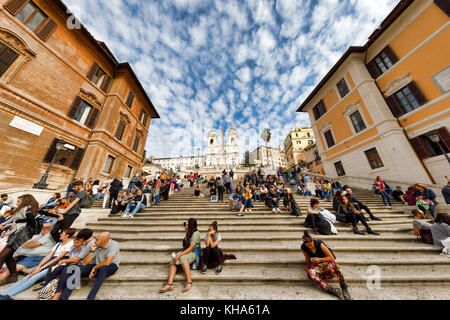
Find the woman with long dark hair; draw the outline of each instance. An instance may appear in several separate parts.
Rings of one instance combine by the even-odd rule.
[[[182,268],[185,273],[186,277],[186,285],[182,292],[184,293],[189,291],[192,287],[192,280],[191,276],[190,265],[196,261],[197,255],[194,249],[200,247],[201,239],[199,231],[197,229],[197,220],[191,217],[188,221],[187,225],[185,225],[186,235],[183,241],[183,250],[177,254],[173,254],[170,263],[169,272],[169,276],[168,280],[167,285],[159,290],[160,293],[164,293],[168,291],[173,291],[173,283],[177,269],[177,265],[181,265]]]
[[[12,210],[10,214],[14,216],[15,221],[10,230],[7,244],[4,249],[0,253],[0,267],[5,263],[11,276],[0,284],[4,285],[17,282],[18,278],[18,273],[16,269],[16,262],[13,256],[15,251],[33,236],[32,232],[27,225],[31,219],[35,219],[39,212],[39,204],[33,196],[28,194],[17,197],[16,209]]]
[[[204,238],[205,243],[206,247],[203,251],[203,267],[201,270],[202,273],[206,273],[207,269],[209,263],[214,262],[218,263],[218,267],[215,273],[220,274],[222,271],[222,265],[221,258],[223,254],[220,248],[220,243],[222,239],[221,235],[218,232],[217,221],[213,221],[209,226],[208,231]]]
[[[321,240],[313,240],[313,239],[306,230],[303,236],[303,244],[301,245],[301,249],[304,255],[307,266],[306,273],[309,279],[310,279],[317,285],[321,287],[323,291],[339,298],[340,299],[351,300],[347,285],[340,267],[336,264],[335,260],[336,258],[332,250]],[[327,284],[326,280],[336,277],[340,284],[342,292],[338,289],[332,287]]]
[[[334,196],[333,197],[333,208],[337,213],[340,203],[341,205],[341,200],[343,192],[342,190],[337,190]]]

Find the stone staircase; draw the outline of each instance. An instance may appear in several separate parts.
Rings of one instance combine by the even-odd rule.
[[[186,188],[183,192],[178,192],[171,196],[169,201],[163,201],[156,207],[147,208],[133,219],[110,215],[85,224],[97,234],[101,231],[111,231],[112,238],[120,243],[121,263],[119,271],[105,282],[96,299],[194,299],[198,300],[213,299],[333,299],[312,285],[302,269],[306,267],[300,248],[309,198],[295,195],[303,216],[294,217],[285,212],[273,213],[260,202],[254,203],[255,208],[243,217],[238,217],[228,207],[228,202],[210,202],[208,197],[193,199],[193,189]],[[366,202],[375,215],[384,220],[368,222],[380,236],[353,234],[351,225],[336,223],[339,234],[334,236],[312,236],[326,242],[333,250],[342,269],[354,299],[444,299],[450,295],[450,258],[439,255],[440,249],[419,242],[411,231],[412,219],[409,213],[395,207],[390,209],[383,206],[380,198],[365,190],[353,190],[359,199]],[[208,269],[207,275],[192,270],[193,287],[189,293],[181,293],[186,279],[181,269],[175,277],[175,291],[158,295],[158,289],[167,282],[169,254],[180,250],[184,232],[183,222],[196,217],[202,238],[212,220],[217,220],[219,231],[223,237],[222,248],[225,253],[235,254],[237,260],[226,261],[221,275],[216,275],[214,270]],[[367,287],[367,277],[372,274],[375,265],[380,272],[380,288],[371,290]],[[85,299],[92,285],[73,291],[71,299]],[[29,290],[15,297],[19,299],[35,299],[35,293]],[[321,205],[331,211],[331,201],[321,201]],[[95,211],[106,212],[97,203]],[[210,194],[205,187],[202,193]],[[365,231],[361,225],[360,230]]]

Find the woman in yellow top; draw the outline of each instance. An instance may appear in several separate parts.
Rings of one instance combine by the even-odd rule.
[[[245,209],[246,212],[251,212],[252,204],[252,198],[253,196],[250,187],[246,186],[243,193],[243,202]]]
[[[326,195],[327,198],[327,202],[330,198],[330,194],[331,196],[333,193],[331,184],[328,180],[324,180],[322,186],[322,199],[324,199]]]

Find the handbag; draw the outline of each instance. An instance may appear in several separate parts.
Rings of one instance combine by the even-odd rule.
[[[47,285],[40,290],[38,294],[41,301],[42,300],[53,300],[53,298],[56,292],[58,283],[59,282],[59,278],[57,278],[48,283]]]
[[[424,243],[431,244],[433,244],[434,243],[432,235],[431,229],[429,229],[423,228],[419,230],[420,235],[421,239]]]

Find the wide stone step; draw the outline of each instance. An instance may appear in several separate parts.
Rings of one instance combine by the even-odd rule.
[[[227,265],[225,262],[222,274],[217,275],[212,268],[205,275],[196,270],[191,271],[192,279],[194,283],[222,282],[223,281],[267,283],[306,282],[310,281],[304,271],[305,265],[288,265],[281,269],[277,268],[268,268],[262,265],[250,266],[243,268],[239,266]],[[380,266],[380,279],[381,283],[419,283],[428,282],[450,283],[450,274],[446,273],[448,269],[448,265],[426,266],[408,266],[408,272],[405,274],[405,266],[395,266]],[[168,265],[166,266],[153,266],[151,269],[144,266],[121,266],[116,274],[105,280],[105,282],[113,282],[124,283],[150,281],[162,282],[167,281],[168,273]],[[342,270],[345,278],[348,283],[363,283],[367,282],[366,277],[370,275],[367,266],[342,266]],[[180,267],[174,281],[183,283],[186,279]]]
[[[134,225],[130,226],[121,224],[117,225],[106,223],[87,223],[87,226],[95,232],[100,232],[104,230],[108,230],[114,234],[143,233],[161,234],[174,233],[180,233],[180,225],[174,226],[159,226],[143,227],[140,225]],[[267,235],[268,231],[270,234],[285,233],[298,235],[299,232],[303,233],[306,230],[311,230],[307,228],[298,226],[279,226],[275,225],[265,226],[258,226],[252,225],[250,229],[246,226],[238,226],[224,227],[222,223],[220,230],[220,233],[225,237],[227,233],[233,233],[239,231],[239,234],[248,234],[263,233]],[[394,233],[411,233],[411,227],[409,226],[402,228],[387,228],[380,226],[373,229],[379,232]],[[353,232],[351,228],[337,228],[339,233],[348,233]],[[208,225],[205,223],[203,228],[199,224],[199,230],[207,230]]]
[[[401,243],[410,243],[408,244],[421,243],[413,236],[383,235],[378,236],[368,235],[340,234],[342,235],[337,235],[323,236],[322,238],[328,242],[339,243],[347,245],[364,245],[368,242],[370,243],[375,242],[379,245],[390,245],[394,240],[397,245]],[[293,238],[300,238],[302,234],[298,233],[285,234],[283,233],[267,235],[267,233],[251,234],[233,234],[223,233],[223,243],[238,243],[247,242],[250,244],[275,243],[282,245],[289,245],[292,241]],[[160,234],[162,235],[141,233],[135,234],[125,234],[118,232],[116,233],[112,232],[111,235],[116,241],[123,242],[138,242],[145,241],[149,245],[157,245],[161,243],[165,244],[170,243],[177,245],[184,236],[182,233],[176,234]]]
[[[434,251],[426,251],[422,252],[410,252],[400,255],[394,253],[352,252],[340,252],[337,256],[337,260],[340,265],[361,265],[365,266],[370,265],[431,265],[450,265],[450,259],[440,255],[436,255]],[[269,256],[262,255],[258,252],[249,251],[236,254],[237,260],[227,260],[225,264],[238,265],[250,265],[269,264],[278,265],[293,264],[304,264],[305,260],[303,255],[298,249],[297,251],[281,252],[271,252]],[[153,265],[164,264],[166,267],[170,259],[170,253],[164,252],[135,252],[125,251],[121,253],[121,265]],[[224,249],[225,254],[229,253]]]
[[[393,253],[430,252],[440,253],[441,249],[433,246],[420,243],[410,244],[412,243],[396,243],[394,247],[392,243],[385,245],[378,243],[370,245],[370,243],[354,242],[339,243],[338,241],[329,241],[324,239],[334,252],[348,252],[371,253],[371,254],[378,253],[392,254]],[[294,240],[288,243],[284,243],[280,241],[275,242],[259,243],[255,244],[250,242],[244,244],[240,243],[224,242],[222,248],[224,252],[237,255],[247,252],[257,252],[265,254],[275,252],[300,252],[300,241]],[[160,244],[162,243],[151,244],[147,241],[127,241],[119,243],[121,251],[134,252],[165,252],[168,254],[180,251],[182,245],[182,240],[171,243]]]
[[[163,281],[148,281],[124,283],[105,282],[97,295],[96,300],[215,300],[219,299],[234,300],[268,300],[272,299],[289,300],[337,300],[324,292],[310,282],[301,282],[293,281],[289,283],[277,284],[249,282],[244,281],[236,282],[221,281],[217,282],[213,280],[208,283],[194,282],[191,290],[185,294],[181,292],[185,284],[185,279],[178,279],[174,284],[174,290],[163,294],[158,293],[159,289],[165,284],[167,279]],[[355,283],[350,283],[349,290],[353,299],[358,300],[390,299],[413,300],[440,300],[450,296],[450,285],[446,284],[433,283],[429,284],[421,282],[414,284],[403,285],[386,283],[382,283],[379,289],[370,290],[365,283]],[[73,291],[70,300],[85,300],[92,287],[92,283],[83,281],[81,288]],[[14,297],[17,300],[36,300],[36,293],[30,289]],[[220,313],[216,312],[212,317]],[[225,310],[221,308],[222,314]]]

